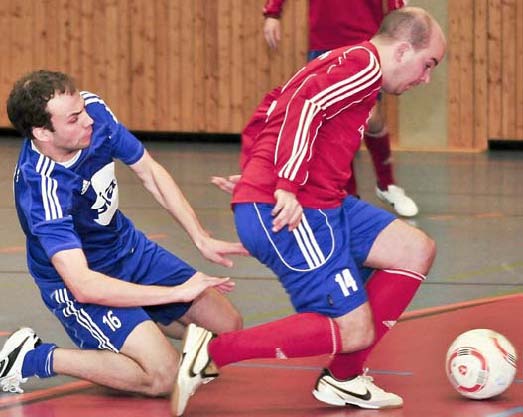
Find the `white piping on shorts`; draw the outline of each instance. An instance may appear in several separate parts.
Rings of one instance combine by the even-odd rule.
[[[62,310],[64,317],[68,317],[72,315],[75,317],[78,324],[86,329],[98,342],[98,349],[107,349],[117,353],[120,351],[110,342],[109,339],[87,313],[84,309],[78,309],[74,306],[74,302],[68,298],[67,289],[59,289],[54,292],[54,299],[60,304],[66,304],[66,307]]]
[[[327,256],[322,252],[317,241],[316,240],[304,213],[302,219],[297,229],[292,232],[303,255],[309,266],[309,269],[301,269],[290,266],[285,260],[277,248],[275,243],[271,238],[270,233],[266,227],[261,216],[260,212],[256,203],[252,203],[255,209],[260,223],[271,245],[283,264],[291,270],[299,272],[308,272],[317,269],[325,264],[329,260],[333,253],[335,248],[335,242],[332,228],[325,213],[319,209],[318,210],[325,218],[326,225],[330,232],[332,244],[331,250]]]

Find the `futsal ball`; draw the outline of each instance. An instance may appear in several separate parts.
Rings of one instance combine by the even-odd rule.
[[[451,383],[458,392],[467,398],[478,399],[485,399],[493,397],[502,393],[510,386],[514,379],[516,372],[516,364],[517,356],[514,347],[509,340],[497,332],[489,329],[474,329],[459,335],[449,347],[446,357],[446,373]]]

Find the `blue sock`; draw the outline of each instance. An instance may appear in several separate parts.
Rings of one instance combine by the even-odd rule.
[[[37,376],[43,378],[51,377],[56,375],[53,370],[53,364],[54,350],[57,346],[55,344],[43,343],[34,349],[26,353],[22,367],[22,377],[24,378],[33,376]]]

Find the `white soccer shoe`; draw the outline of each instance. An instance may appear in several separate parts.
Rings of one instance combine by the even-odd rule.
[[[400,216],[407,217],[412,217],[417,215],[419,210],[416,204],[413,199],[406,195],[404,189],[395,185],[389,185],[386,191],[380,190],[377,186],[376,190],[376,194],[379,199],[391,205],[394,209]]]
[[[208,345],[214,336],[210,331],[190,323],[185,334],[182,346],[182,351],[171,402],[172,413],[177,416],[181,416],[184,412],[190,397],[194,394],[198,387],[210,381],[218,376],[218,371],[211,359],[208,353]]]
[[[4,392],[19,393],[24,392],[19,384],[24,383],[28,380],[22,377],[22,367],[25,356],[28,352],[34,349],[41,342],[39,338],[31,328],[21,328],[10,335],[0,352],[0,385]]]
[[[348,380],[342,381],[338,380],[331,375],[329,371],[325,369],[319,378],[313,391],[314,397],[320,401],[332,405],[340,406],[351,405],[366,409],[374,409],[397,408],[402,407],[403,403],[403,399],[395,394],[387,392],[375,385],[372,377],[367,375],[367,370],[362,374]]]

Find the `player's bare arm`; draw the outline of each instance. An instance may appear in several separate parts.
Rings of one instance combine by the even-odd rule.
[[[224,255],[231,255],[229,254],[247,255],[247,252],[239,242],[228,242],[212,238],[199,222],[194,211],[178,186],[170,174],[145,151],[143,157],[137,162],[130,167],[142,181],[145,187],[155,198],[172,216],[176,220],[181,224],[193,241],[204,257],[218,264],[229,267],[234,263]]]
[[[221,292],[230,292],[234,287],[234,283],[228,278],[222,278],[214,277],[198,272],[186,282],[181,285],[173,287],[146,285],[141,285],[123,281],[89,269],[84,253],[81,249],[71,249],[58,252],[51,259],[53,265],[63,279],[67,287],[79,302],[121,307],[156,305],[177,302],[190,302],[200,295],[207,288],[214,287]]]

